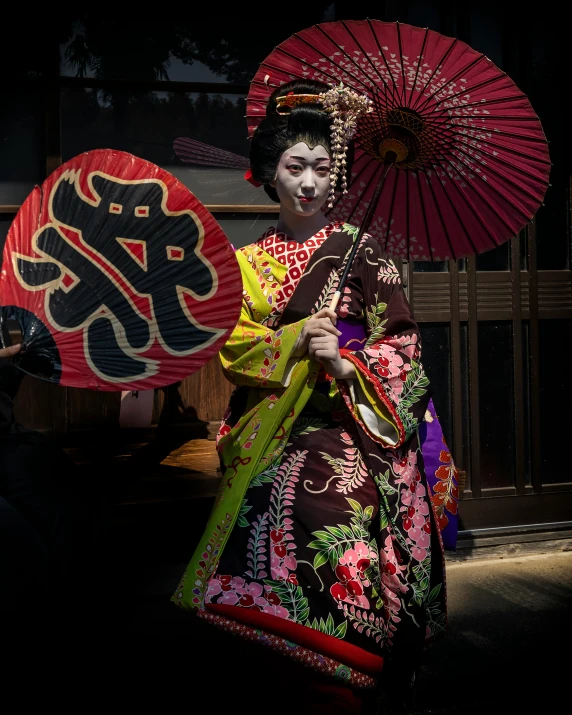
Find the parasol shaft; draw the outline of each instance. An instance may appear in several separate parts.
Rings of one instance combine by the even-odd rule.
[[[336,291],[329,306],[330,309],[335,310],[341,297],[345,283],[349,274],[353,261],[358,249],[363,235],[369,226],[383,186],[386,177],[389,171],[394,164],[397,157],[394,151],[388,151],[385,155],[385,168],[378,182],[359,229],[357,237],[354,242],[347,262]]]

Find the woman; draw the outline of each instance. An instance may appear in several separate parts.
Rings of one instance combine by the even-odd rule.
[[[359,712],[384,673],[397,701],[405,698],[425,647],[446,628],[443,549],[430,500],[417,431],[429,402],[428,381],[421,366],[419,333],[393,263],[368,234],[363,236],[336,311],[329,307],[359,228],[329,221],[322,211],[333,189],[344,186],[344,167],[348,168],[346,138],[332,133],[332,118],[359,106],[359,96],[342,90],[335,113],[336,91],[314,81],[293,81],[278,88],[269,100],[266,116],[253,135],[250,155],[252,176],[281,207],[278,223],[253,244],[236,251],[245,284],[242,315],[220,355],[225,376],[237,386],[219,432],[218,447],[224,469],[223,480],[205,533],[172,599],[180,607],[195,611],[200,618],[255,645],[262,665],[288,676],[289,696],[295,683],[304,712]],[[272,680],[273,706],[281,699],[277,680]]]

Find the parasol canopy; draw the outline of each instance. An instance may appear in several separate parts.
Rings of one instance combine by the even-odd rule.
[[[17,323],[22,334],[22,349],[14,360],[24,371],[62,385],[110,391],[146,390],[174,383],[195,372],[220,350],[239,318],[242,296],[240,271],[232,248],[223,231],[204,205],[174,176],[154,164],[122,151],[100,149],[83,153],[62,165],[30,193],[11,225],[4,249],[0,281],[0,319],[3,344],[8,340],[6,327],[10,321]]]
[[[173,148],[178,158],[185,163],[206,166],[210,168],[225,168],[246,170],[249,166],[249,159],[235,153],[193,139],[189,137],[177,137],[173,143]]]
[[[365,228],[391,256],[423,261],[459,258],[488,251],[516,235],[534,217],[547,191],[551,163],[543,128],[526,95],[492,61],[463,42],[428,29],[400,23],[367,20],[320,23],[295,34],[275,48],[262,63],[252,81],[247,99],[247,123],[250,137],[264,116],[269,96],[279,86],[294,79],[314,79],[332,86],[342,84],[371,98],[374,111],[359,118],[355,138],[355,156],[347,193],[338,195],[327,216],[359,225],[363,223],[368,206],[374,201]],[[382,189],[376,192],[383,175]]]

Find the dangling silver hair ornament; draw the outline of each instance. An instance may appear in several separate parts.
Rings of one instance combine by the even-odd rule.
[[[320,94],[320,101],[326,111],[330,113],[332,117],[331,135],[332,157],[332,164],[330,174],[330,188],[328,198],[328,208],[332,208],[335,198],[335,192],[339,177],[341,174],[341,189],[343,194],[347,193],[347,162],[346,158],[349,143],[355,133],[358,119],[362,114],[373,112],[373,102],[367,95],[357,93],[341,83],[326,92]]]

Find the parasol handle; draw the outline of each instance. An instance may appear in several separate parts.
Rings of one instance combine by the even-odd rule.
[[[347,262],[336,291],[333,296],[329,306],[330,309],[335,310],[339,302],[356,253],[363,235],[369,226],[383,186],[386,177],[389,171],[394,164],[397,158],[396,154],[392,150],[385,153],[385,169],[379,180],[369,204],[353,245]]]

